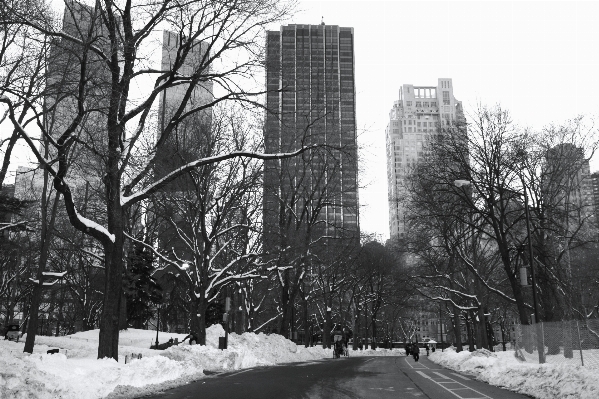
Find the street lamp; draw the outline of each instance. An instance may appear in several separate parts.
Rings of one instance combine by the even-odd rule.
[[[542,338],[542,333],[539,316],[537,299],[534,267],[534,263],[530,223],[530,214],[526,187],[523,180],[522,182],[523,186],[523,193],[508,188],[504,188],[504,190],[523,197],[524,202],[527,234],[529,257],[530,261],[532,293],[533,298],[534,318],[535,318],[534,322],[537,326],[537,332],[538,342],[537,347],[539,358],[539,363],[545,363],[544,354],[544,346]],[[461,187],[471,185],[471,181],[458,179],[453,182],[456,187]]]

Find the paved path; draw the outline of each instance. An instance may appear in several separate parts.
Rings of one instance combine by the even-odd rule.
[[[417,363],[411,358],[401,357],[359,357],[323,360],[270,367],[262,367],[218,374],[148,398],[189,399],[209,399],[216,398],[239,399],[330,399],[386,398],[459,399],[523,399],[528,397],[474,380],[471,376],[463,375],[441,367],[431,362],[423,355]]]

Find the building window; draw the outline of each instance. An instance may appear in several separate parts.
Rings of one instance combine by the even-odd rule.
[[[450,105],[449,92],[450,91],[443,91],[443,101],[444,105]]]
[[[412,106],[412,101],[406,101],[406,105],[408,106]]]
[[[437,105],[437,103],[435,102],[431,102],[431,107],[436,107]]]
[[[429,102],[425,102],[423,103],[424,107],[429,107]]]
[[[416,101],[416,102],[415,106],[418,107],[422,107],[422,105],[420,101]]]

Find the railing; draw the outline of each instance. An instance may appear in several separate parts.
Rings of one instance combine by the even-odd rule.
[[[524,361],[532,363],[539,363],[538,347],[542,344],[546,363],[579,365],[593,367],[599,367],[599,319],[589,319],[587,320],[576,320],[553,322],[540,322],[540,328],[536,325],[516,325],[514,345],[517,357]],[[539,332],[542,339],[538,339]]]

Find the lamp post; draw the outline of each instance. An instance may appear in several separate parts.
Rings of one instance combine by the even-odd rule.
[[[536,324],[537,336],[537,348],[539,359],[539,363],[545,363],[544,346],[542,336],[542,331],[539,316],[536,289],[536,284],[534,268],[534,263],[531,230],[530,212],[528,203],[527,190],[523,180],[522,179],[523,189],[523,193],[508,188],[504,188],[505,190],[517,195],[523,196],[525,211],[528,246],[529,257],[530,261],[532,293],[533,300],[534,316],[535,319],[533,324]],[[454,185],[457,187],[461,187],[471,185],[469,180],[454,180]]]

